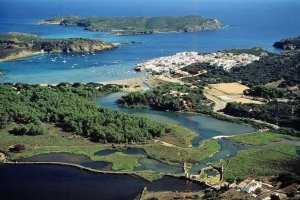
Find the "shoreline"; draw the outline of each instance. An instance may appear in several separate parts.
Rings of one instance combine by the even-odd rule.
[[[82,170],[92,173],[96,173],[107,175],[120,175],[131,176],[140,178],[149,182],[153,182],[138,174],[141,173],[141,174],[146,171],[135,172],[131,172],[113,171],[106,171],[94,169],[77,164],[68,163],[60,162],[20,162],[7,161],[3,162],[3,165],[51,165],[58,166],[73,167]],[[188,180],[186,181],[191,181],[198,184],[208,188],[212,188],[216,189],[211,185],[207,184],[204,182],[199,181],[192,179],[187,178],[183,175],[179,175],[167,173],[157,172],[155,173],[159,173],[163,178],[163,176],[167,176],[179,179]]]
[[[38,52],[24,51],[22,51],[17,54],[13,54],[8,56],[8,57],[0,59],[0,62],[14,61],[14,60],[30,57],[41,54],[42,54],[46,53],[42,51]]]
[[[270,123],[253,119],[236,117],[224,114],[222,112],[214,111],[211,113],[201,113],[190,111],[189,112],[185,111],[175,111],[173,112],[188,114],[198,114],[214,118],[214,119],[221,120],[229,122],[247,126],[252,127],[256,129],[256,131],[261,130],[260,126],[264,126],[263,130],[264,129],[279,129],[274,124],[270,124]],[[108,84],[122,85],[123,86],[123,90],[122,91],[126,93],[135,92],[144,92],[148,90],[151,86],[147,83],[147,79],[143,77],[137,77],[135,78],[123,79],[104,81],[99,81],[95,82],[95,83],[107,85]],[[51,84],[43,83],[38,85],[45,86],[51,85],[54,86],[59,84],[57,83]],[[159,80],[166,81],[168,80],[162,79]],[[124,86],[128,85],[129,87],[127,88]],[[148,108],[151,109],[153,108]]]
[[[198,114],[214,118],[215,119],[221,120],[229,122],[247,126],[255,128],[257,131],[263,129],[267,129],[269,130],[281,128],[273,124],[266,122],[249,118],[244,118],[227,115],[221,112],[216,111],[212,111],[212,113],[202,113],[191,111],[175,111],[173,112],[181,113],[194,114]],[[152,88],[153,86],[148,83],[149,77],[134,77],[136,78],[123,79],[104,81],[97,81],[93,83],[96,83],[105,85],[109,84],[122,85],[123,87],[122,92],[128,93],[133,92],[144,92]],[[59,84],[59,83],[42,83],[38,84],[38,85],[46,87],[47,86],[55,86]],[[158,79],[162,81],[167,81],[169,80],[161,79],[159,75]],[[151,78],[155,78],[155,77],[151,77]],[[260,127],[263,126],[263,128]],[[85,84],[87,83],[82,83]],[[125,86],[127,85],[128,87]],[[148,108],[151,109],[153,108]]]

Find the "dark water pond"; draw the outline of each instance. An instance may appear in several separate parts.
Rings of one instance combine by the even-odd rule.
[[[88,157],[81,155],[76,155],[65,153],[49,153],[43,154],[38,155],[28,158],[24,159],[20,159],[19,161],[26,162],[61,162],[81,165],[87,167],[103,171],[111,171],[111,163],[102,161],[91,161]],[[137,161],[142,165],[134,169],[134,171],[138,171],[149,170],[161,172],[166,173],[182,173],[182,165],[174,166],[168,165],[154,159],[146,158],[147,154],[143,149],[133,148],[129,148],[122,151],[121,152],[129,154],[141,154],[146,156],[143,158]],[[95,155],[102,156],[108,155],[117,152],[117,150],[108,149],[96,152]]]
[[[110,170],[111,166],[112,165],[108,162],[100,161],[94,161],[90,160],[87,156],[79,155],[75,155],[67,153],[48,153],[46,154],[35,155],[35,156],[29,158],[21,159],[18,161],[25,162],[61,162],[75,164],[81,165],[85,167],[88,167],[94,169],[105,171]]]
[[[204,189],[203,186],[183,180],[167,177],[150,183],[140,178],[126,175],[112,175],[96,174],[70,167],[41,165],[0,165],[0,187],[1,199],[6,200],[18,200],[22,199],[39,200],[64,200],[68,199],[77,200],[97,200],[128,199],[132,200],[142,191],[145,186],[152,191],[168,190],[175,191],[192,191]]]

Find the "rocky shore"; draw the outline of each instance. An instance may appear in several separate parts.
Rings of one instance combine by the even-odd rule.
[[[4,33],[0,35],[0,61],[4,61],[31,56],[35,54],[44,53],[76,53],[95,52],[99,51],[112,49],[118,46],[114,44],[110,44],[97,40],[85,39],[81,38],[59,39],[44,39],[39,37],[35,35],[24,33]]]
[[[300,36],[297,36],[299,37],[284,39],[282,40],[274,43],[273,46],[277,48],[279,48],[285,50],[295,50],[300,49]]]
[[[209,30],[214,30],[221,29],[224,27],[219,21],[215,19],[205,18],[198,16],[176,16],[154,17],[89,17],[67,16],[58,16],[53,18],[40,21],[35,24],[41,25],[48,24],[57,24],[65,26],[78,26],[82,27],[86,30],[91,31],[108,32],[112,32],[112,35],[118,36],[129,35],[139,35],[159,33],[178,32],[191,32]]]

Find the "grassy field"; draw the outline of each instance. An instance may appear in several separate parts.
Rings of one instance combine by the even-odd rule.
[[[92,159],[96,161],[104,161],[112,163],[112,170],[117,171],[133,171],[134,169],[135,168],[141,166],[141,164],[137,161],[140,159],[146,157],[142,155],[131,155],[125,154],[121,152],[117,152],[106,156],[93,156]]]
[[[135,174],[149,181],[154,181],[162,178],[163,177],[161,173],[150,171],[143,171],[141,172],[135,172]]]
[[[161,138],[156,138],[162,141],[169,141],[174,146],[167,146],[162,143],[151,140],[143,144],[100,144],[94,143],[87,139],[73,133],[63,132],[58,128],[48,124],[43,124],[48,130],[47,134],[36,136],[17,136],[8,132],[16,126],[15,124],[11,124],[5,129],[0,129],[0,152],[4,152],[9,160],[15,160],[21,158],[27,158],[35,155],[58,152],[63,153],[69,153],[77,155],[84,155],[88,157],[93,161],[102,161],[111,162],[113,171],[121,171],[132,172],[136,167],[140,166],[139,159],[145,158],[145,155],[131,155],[120,152],[113,153],[105,156],[100,156],[94,155],[95,152],[116,147],[142,148],[146,151],[149,157],[168,164],[173,165],[183,164],[183,162],[197,162],[219,151],[220,147],[217,140],[208,140],[204,141],[197,147],[190,147],[190,141],[195,135],[195,133],[185,128],[173,126],[180,131],[176,131],[179,135],[167,135]],[[26,150],[21,153],[9,152],[9,146],[18,144],[21,144],[25,146]],[[160,175],[154,172],[149,171],[140,173],[140,176],[144,176],[150,180],[158,178]]]
[[[173,129],[176,129],[176,131],[173,131],[173,133],[162,136],[160,139],[161,140],[179,147],[191,147],[191,141],[197,134],[189,129],[182,126],[172,125],[169,124],[170,127],[171,125]]]
[[[250,134],[240,135],[228,138],[231,140],[235,142],[241,143],[247,145],[251,145],[258,146],[267,144],[271,142],[278,142],[284,139],[295,140],[299,140],[300,138],[294,137],[287,135],[279,134],[271,132],[255,132],[257,133]]]
[[[9,133],[10,129],[11,131],[15,125],[11,124],[5,129],[0,129],[0,134],[1,138],[0,143],[0,150],[10,156],[14,155],[8,150],[10,145],[21,144],[25,145],[27,151],[43,149],[43,147],[62,147],[67,148],[73,146],[88,146],[95,147],[98,145],[92,142],[85,138],[69,133],[61,131],[61,129],[44,123],[44,127],[48,129],[48,133],[44,135],[32,136],[25,135],[23,136],[17,136]]]
[[[133,172],[135,167],[140,166],[139,159],[146,157],[143,155],[131,155],[120,152],[118,152],[104,156],[98,156],[94,155],[95,152],[113,148],[112,146],[120,147],[143,148],[147,153],[149,157],[171,165],[176,165],[184,163],[182,162],[194,163],[198,162],[212,155],[220,150],[220,146],[217,140],[206,140],[201,142],[198,147],[189,147],[189,143],[194,133],[188,130],[188,136],[184,138],[186,131],[173,137],[169,135],[158,139],[166,141],[174,145],[169,146],[159,142],[150,141],[144,144],[96,144],[83,137],[62,131],[58,128],[45,124],[45,127],[49,130],[47,134],[38,136],[16,136],[8,133],[15,125],[11,125],[6,129],[0,130],[0,151],[5,153],[11,160],[23,157],[28,157],[39,154],[55,152],[62,152],[80,155],[84,155],[95,161],[104,161],[112,163],[112,170],[127,172]],[[282,145],[273,147],[269,149],[249,149],[238,152],[236,157],[228,159],[222,163],[224,167],[224,176],[226,180],[243,179],[250,177],[273,176],[285,171],[294,172],[297,168],[296,164],[300,157],[296,152],[300,147],[289,145]],[[257,133],[241,136],[233,137],[234,141],[255,145],[260,145],[265,144],[271,141],[278,141],[288,136],[266,132],[264,133]],[[161,178],[162,174],[151,171],[144,171],[142,172],[134,172],[137,175],[151,181]],[[22,153],[13,153],[8,150],[10,145],[21,144],[26,146],[26,151]]]
[[[279,174],[284,172],[299,173],[298,164],[300,157],[296,152],[300,148],[292,145],[281,145],[268,149],[261,150],[259,149],[251,149],[239,151],[236,157],[227,159],[224,165],[224,176],[226,180],[241,180],[250,177],[256,178],[262,176],[275,176]]]
[[[195,163],[200,161],[207,157],[208,157],[219,151],[221,147],[218,142],[218,140],[206,140],[201,143],[200,143],[199,147],[191,148],[182,148],[167,146],[156,144],[148,145],[144,147],[144,148],[149,156],[168,164],[172,165],[176,165],[181,164],[184,162]]]

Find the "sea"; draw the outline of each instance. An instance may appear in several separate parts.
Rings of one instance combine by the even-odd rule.
[[[137,73],[133,70],[136,64],[156,57],[172,55],[178,52],[186,51],[213,52],[224,49],[260,47],[279,54],[280,50],[273,48],[272,44],[282,38],[293,37],[300,35],[300,0],[294,0],[102,0],[98,1],[94,0],[87,1],[83,0],[62,0],[58,1],[48,0],[0,0],[0,32],[23,32],[35,34],[45,38],[91,38],[113,43],[129,43],[121,45],[116,49],[89,54],[43,54],[7,62],[0,62],[0,71],[6,74],[0,78],[0,82],[17,82],[37,84],[42,83],[48,83],[53,84],[61,82],[99,82],[144,76],[140,73]],[[196,15],[217,19],[227,26],[221,30],[195,32],[191,33],[166,33],[150,35],[120,36],[113,36],[105,32],[92,32],[86,31],[79,27],[65,27],[57,25],[35,25],[36,21],[49,18],[58,15],[97,16],[163,16]]]

